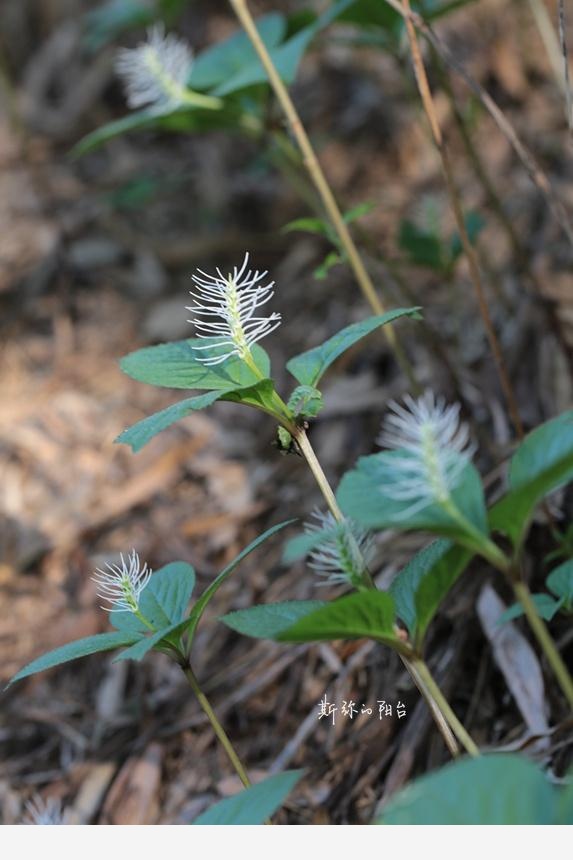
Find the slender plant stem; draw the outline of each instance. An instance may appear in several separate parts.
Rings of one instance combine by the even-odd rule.
[[[417,668],[414,662],[407,659],[401,655],[402,662],[409,673],[428,706],[432,716],[441,733],[445,743],[453,758],[457,758],[460,752],[458,744],[454,735],[444,715],[435,701],[419,673]]]
[[[337,522],[344,522],[345,518],[339,506],[333,491],[328,480],[316,455],[304,428],[298,428],[294,436],[295,440],[300,450],[307,462],[331,513]]]
[[[468,751],[467,740],[472,750],[478,750],[476,746],[457,718],[430,672],[424,660],[420,657],[412,657],[400,652],[400,657],[427,704],[447,747],[454,756],[458,754],[459,750],[454,751],[452,741],[452,731]],[[304,428],[298,428],[294,436],[295,440],[307,462],[334,518],[342,523],[345,519],[326,476],[310,442]],[[371,587],[376,588],[372,579]],[[447,705],[447,710],[443,708],[443,703]],[[435,697],[438,691],[439,698]],[[422,666],[423,672],[419,671]]]
[[[523,608],[531,628],[549,663],[568,702],[573,711],[573,680],[556,646],[536,608],[527,585],[521,581],[514,581],[513,586],[515,594]]]
[[[479,749],[467,731],[459,720],[432,676],[425,662],[419,659],[415,659],[412,661],[416,671],[422,680],[434,700],[447,720],[451,728],[459,741],[472,758],[480,755]]]
[[[217,737],[224,749],[234,768],[245,787],[250,787],[251,783],[247,773],[229,738],[226,733],[213,710],[207,698],[203,692],[190,665],[188,664],[181,667],[202,709],[206,715]]]
[[[441,158],[444,176],[462,245],[467,258],[479,308],[511,418],[518,436],[522,439],[524,432],[515,396],[509,378],[498,339],[492,321],[484,289],[476,252],[467,231],[459,193],[457,188],[449,155],[440,127],[415,28],[410,15],[411,11],[410,0],[404,0],[403,6],[407,13],[405,20],[417,83],[424,109],[427,116],[435,143]]]
[[[361,291],[375,314],[379,315],[385,313],[385,307],[378,295],[371,278],[363,262],[313,148],[307,133],[289,93],[280,76],[266,47],[258,32],[256,25],[245,0],[230,0],[231,5],[259,57],[268,77],[271,86],[284,113],[292,133],[300,149],[304,163],[321,199],[322,203],[336,233]],[[383,331],[401,368],[407,377],[412,388],[416,393],[419,388],[414,372],[401,345],[396,336],[394,329],[389,324]]]

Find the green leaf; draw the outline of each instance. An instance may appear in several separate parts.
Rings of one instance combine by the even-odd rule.
[[[540,769],[529,760],[513,754],[495,754],[452,762],[436,772],[416,780],[390,800],[375,823],[393,825],[525,825],[558,823],[560,797]]]
[[[118,631],[98,634],[68,643],[45,654],[23,667],[11,680],[8,686],[26,677],[51,668],[95,653],[112,650],[125,645],[129,645],[137,641],[141,637],[136,633],[122,632]]]
[[[200,815],[192,824],[196,825],[262,825],[268,818],[274,814],[303,775],[303,770],[285,772],[271,776],[231,797],[222,800]]]
[[[546,621],[550,621],[560,609],[563,604],[563,600],[557,601],[546,593],[531,594],[531,599],[535,606],[539,615]],[[524,615],[524,609],[520,603],[515,603],[502,613],[499,618],[497,623],[501,625]]]
[[[439,271],[445,271],[449,260],[445,259],[443,246],[439,237],[421,229],[416,225],[405,219],[401,224],[398,240],[399,247],[407,253],[409,258],[412,263]]]
[[[299,31],[284,43],[271,48],[269,52],[276,70],[283,81],[288,85],[294,81],[299,64],[306,49],[318,32],[334,20],[341,11],[351,4],[352,0],[338,0],[310,25]],[[224,96],[255,84],[267,83],[268,79],[267,73],[258,58],[251,63],[246,65],[236,74],[226,78],[223,82],[212,91],[213,95]]]
[[[242,403],[259,409],[276,416],[277,408],[276,403],[273,397],[275,391],[274,382],[270,379],[264,379],[259,381],[255,385],[245,388],[237,388],[222,394],[220,399],[233,402]]]
[[[286,233],[297,231],[305,232],[325,237],[334,240],[333,230],[327,221],[323,219],[314,217],[303,217],[291,221],[282,227],[281,232]]]
[[[475,542],[469,539],[459,522],[440,503],[430,502],[422,509],[409,513],[412,502],[395,500],[385,493],[385,488],[395,480],[392,464],[395,457],[403,458],[409,455],[406,451],[387,451],[360,458],[355,468],[344,475],[337,493],[337,499],[344,513],[360,525],[373,529],[396,528],[402,530],[423,530],[458,541],[475,550]],[[451,496],[453,502],[470,523],[483,534],[487,535],[487,517],[482,484],[479,474],[472,464],[468,463],[461,474],[458,483]]]
[[[182,621],[189,603],[195,583],[195,572],[192,566],[184,562],[173,562],[166,565],[152,575],[140,598],[140,611],[156,630],[160,630]]]
[[[368,590],[340,598],[305,616],[277,636],[279,641],[306,642],[342,639],[373,638],[394,645],[398,642],[394,633],[395,611],[394,602],[390,594],[374,590]]]
[[[255,606],[229,613],[219,618],[224,624],[239,633],[255,638],[272,639],[276,638],[300,619],[327,604],[323,601],[309,600],[296,600]]]
[[[337,265],[342,263],[343,259],[342,255],[335,251],[331,251],[326,256],[317,268],[313,272],[314,278],[318,280],[324,280],[332,268]]]
[[[109,141],[124,134],[148,129],[186,133],[219,129],[229,129],[236,128],[239,121],[240,111],[237,105],[225,104],[223,108],[216,110],[189,105],[160,113],[157,109],[148,108],[132,112],[118,119],[104,125],[83,137],[71,150],[71,158],[77,158],[83,156]]]
[[[181,627],[181,622],[170,625],[150,635],[144,636],[128,648],[117,655],[112,662],[118,662],[124,660],[128,660],[141,661],[149,651],[162,645],[166,646],[171,638],[171,634],[177,634]]]
[[[208,343],[208,339],[190,339],[143,348],[131,353],[121,360],[120,365],[125,373],[136,380],[159,386],[182,389],[203,389],[227,392],[232,389],[256,384],[260,379],[241,358],[235,355],[218,365],[206,366],[197,356],[205,358],[212,354],[216,354],[216,349],[196,351],[198,347],[203,347]],[[264,377],[268,377],[270,373],[270,363],[267,355],[263,349],[255,344],[252,350],[253,357],[257,366]]]
[[[317,389],[311,386],[305,385],[300,385],[295,388],[290,397],[287,406],[292,411],[295,416],[310,417],[315,417],[321,410],[323,406],[323,401],[321,392]]]
[[[541,425],[526,436],[511,461],[509,473],[509,491],[490,511],[490,522],[492,529],[501,531],[509,537],[517,548],[520,545],[526,534],[535,509],[541,500],[550,493],[567,483],[573,478],[573,409]]]
[[[376,203],[372,201],[366,201],[355,206],[343,213],[343,220],[348,224],[353,223],[371,212],[376,208]]]
[[[548,577],[546,581],[547,587],[553,594],[562,599],[563,603],[567,606],[573,606],[573,560],[568,560],[553,570]]]
[[[160,432],[194,412],[206,408],[225,395],[220,391],[211,391],[205,394],[183,400],[143,419],[121,433],[115,441],[129,445],[134,453],[138,452]]]
[[[417,553],[397,576],[392,583],[390,591],[395,601],[397,615],[405,624],[412,638],[420,645],[428,626],[440,604],[469,562],[471,555],[469,551],[446,540],[442,539],[434,542]]]
[[[236,32],[227,39],[208,48],[195,57],[188,84],[194,90],[210,90],[234,78],[258,62],[257,55],[246,33],[241,30]],[[285,16],[277,13],[271,13],[256,19],[256,27],[263,42],[269,50],[274,48],[283,40],[287,25]]]
[[[86,45],[93,51],[101,49],[123,31],[150,23],[154,20],[155,15],[148,5],[140,0],[108,0],[86,14],[85,19],[86,24],[85,39]]]
[[[289,371],[297,380],[301,384],[315,387],[325,372],[336,359],[356,343],[376,329],[403,316],[411,316],[419,319],[420,307],[406,309],[397,309],[378,316],[371,317],[363,321],[348,326],[319,346],[301,354],[289,360],[286,366]]]

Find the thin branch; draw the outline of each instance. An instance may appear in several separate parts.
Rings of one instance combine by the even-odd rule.
[[[571,88],[569,65],[568,52],[566,36],[566,24],[564,0],[559,0],[559,33],[563,64],[563,79],[566,97],[566,110],[568,126],[571,133],[573,133],[573,96]]]
[[[511,418],[519,437],[523,436],[523,428],[516,400],[505,365],[501,349],[492,321],[483,285],[476,252],[468,234],[459,193],[456,185],[448,150],[442,135],[415,28],[410,15],[410,0],[404,0],[406,26],[411,50],[415,74],[422,101],[431,129],[435,143],[441,158],[444,176],[462,245],[469,264],[470,272],[479,308]]]
[[[526,170],[531,180],[544,197],[569,242],[573,245],[573,228],[568,213],[544,171],[537,163],[534,157],[519,137],[508,119],[489,94],[465,69],[455,58],[449,49],[437,35],[429,24],[418,14],[406,8],[406,5],[398,0],[385,0],[385,2],[413,24],[417,31],[423,35],[434,47],[448,67],[457,73],[481,102],[512,147]]]

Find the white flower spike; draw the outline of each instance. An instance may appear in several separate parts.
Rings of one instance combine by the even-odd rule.
[[[107,611],[128,611],[134,613],[138,611],[141,593],[147,585],[152,574],[152,570],[145,563],[142,568],[139,557],[134,548],[125,560],[123,554],[120,555],[121,564],[105,564],[107,570],[97,569],[92,579],[98,584],[97,595],[110,606],[102,606]]]
[[[309,555],[309,566],[320,576],[326,579],[318,585],[325,586],[343,584],[351,584],[357,586],[363,583],[367,567],[372,558],[374,543],[372,535],[349,520],[338,522],[330,512],[326,513],[316,510],[311,513],[316,522],[304,522],[304,531],[310,535],[328,530],[328,535]]]
[[[50,797],[45,800],[40,796],[36,795],[26,803],[27,819],[22,823],[42,826],[51,825],[64,825],[62,805],[60,800],[56,798]]]
[[[278,327],[281,321],[281,314],[273,313],[267,317],[255,316],[256,309],[269,301],[274,295],[274,281],[264,285],[268,272],[248,269],[249,257],[247,252],[240,268],[235,267],[226,277],[218,267],[214,275],[197,270],[198,274],[191,276],[197,291],[189,291],[195,302],[186,309],[196,314],[190,321],[195,327],[198,337],[211,339],[209,344],[194,347],[195,351],[224,348],[222,353],[197,358],[206,365],[218,365],[234,354],[245,360],[251,359],[251,346]]]
[[[191,50],[187,44],[172,34],[166,35],[162,24],[156,24],[148,30],[147,40],[133,49],[122,49],[117,53],[116,70],[124,82],[128,105],[133,109],[149,104],[160,111],[174,109],[188,101],[187,85],[193,61]]]
[[[409,516],[425,507],[432,502],[446,503],[457,485],[462,472],[474,455],[476,448],[471,442],[468,426],[459,420],[460,404],[446,405],[445,400],[428,390],[417,401],[408,395],[404,398],[404,406],[395,402],[389,403],[392,413],[386,419],[382,433],[378,441],[381,445],[404,452],[404,456],[396,456],[392,458],[390,469],[390,481],[384,485],[384,493],[397,501],[413,503],[401,515]]]

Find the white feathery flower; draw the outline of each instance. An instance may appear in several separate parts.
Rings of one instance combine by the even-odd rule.
[[[194,346],[195,351],[224,348],[224,353],[197,358],[207,365],[218,365],[234,354],[244,359],[249,358],[252,345],[278,327],[281,321],[281,314],[273,313],[268,316],[255,316],[256,309],[269,301],[274,295],[274,282],[263,284],[269,272],[247,269],[250,255],[246,252],[242,265],[226,275],[218,267],[214,275],[197,270],[198,274],[191,276],[197,291],[189,291],[195,302],[186,309],[196,314],[190,321],[195,327],[199,338],[209,338],[211,342],[204,346]]]
[[[407,517],[420,510],[432,502],[445,503],[457,485],[462,472],[475,453],[476,447],[471,443],[468,425],[459,421],[460,404],[447,405],[443,397],[437,397],[429,390],[416,400],[409,395],[404,396],[404,406],[394,402],[389,404],[392,412],[385,421],[379,444],[401,452],[388,461],[389,480],[383,487],[384,494],[397,501],[413,503],[400,515]]]
[[[48,797],[45,801],[41,796],[37,795],[26,803],[26,809],[28,816],[24,823],[28,825],[63,825],[63,814],[61,801],[53,797]]]
[[[98,584],[97,592],[99,597],[111,605],[102,608],[108,611],[125,611],[134,612],[138,610],[141,593],[147,585],[152,574],[152,570],[145,563],[142,568],[137,552],[133,548],[126,561],[122,553],[120,556],[121,564],[112,564],[106,563],[107,570],[97,569],[92,579]]]
[[[320,576],[327,580],[318,584],[324,586],[349,583],[356,586],[363,584],[368,565],[372,558],[374,546],[373,536],[348,519],[340,522],[335,519],[331,512],[326,513],[316,510],[311,513],[316,522],[304,522],[304,531],[310,535],[328,530],[328,534],[309,554],[309,565]]]
[[[165,34],[163,24],[157,24],[148,29],[147,40],[133,49],[122,49],[118,52],[115,67],[118,74],[124,81],[128,105],[134,109],[146,105],[151,105],[161,111],[173,109],[188,101],[187,85],[193,61],[192,52],[188,45],[173,34]]]

